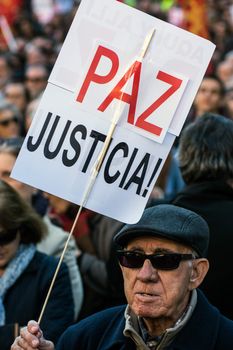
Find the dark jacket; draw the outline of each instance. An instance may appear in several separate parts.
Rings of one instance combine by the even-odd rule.
[[[124,337],[123,332],[125,321],[124,317],[125,305],[105,310],[87,318],[81,321],[76,325],[69,328],[62,336],[56,348],[56,350],[117,350],[135,350],[136,347],[131,339]],[[190,319],[186,325],[177,335],[172,343],[166,350],[233,350],[233,322],[221,315],[219,311],[208,302],[202,292],[198,291],[197,304],[195,309]]]
[[[21,327],[26,325],[30,319],[38,320],[39,316],[58,262],[56,258],[44,254],[37,251],[34,257],[24,272],[7,292],[4,299],[4,304],[6,315],[6,325],[0,328],[0,350],[9,350],[10,346],[13,342],[15,337],[14,331],[17,324]],[[62,264],[58,274],[41,322],[41,326],[45,337],[56,342],[61,333],[70,325],[74,322],[74,307],[68,270],[65,264]]]
[[[233,320],[233,285],[232,281],[233,275],[233,264],[231,260],[233,243],[233,189],[224,182],[216,181],[210,181],[188,186],[174,197],[170,203],[192,210],[202,216],[208,223],[210,230],[210,241],[208,257],[210,264],[210,268],[201,287],[212,304],[219,308],[221,313]]]

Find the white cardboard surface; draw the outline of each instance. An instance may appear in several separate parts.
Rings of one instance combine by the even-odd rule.
[[[108,133],[115,110],[120,106],[122,114],[113,136],[103,164],[85,206],[92,210],[124,222],[131,223],[137,222],[140,218],[165,160],[173,144],[175,137],[180,131],[213,52],[215,46],[208,41],[134,9],[114,0],[82,0],[82,1],[49,79],[48,84],[13,170],[12,177],[77,204],[82,204],[83,193],[89,182],[93,166],[102,148],[104,139]],[[143,44],[146,35],[153,27],[156,31],[141,67],[135,116],[135,124],[141,114],[171,88],[171,84],[157,78],[158,72],[162,72],[182,81],[180,87],[165,100],[145,121],[162,127],[160,136],[128,123],[129,104],[115,99],[109,105],[103,113],[97,108],[119,82],[127,70],[137,58]],[[107,84],[101,84],[91,81],[82,102],[77,102],[77,97],[97,50],[100,45],[114,52],[119,60],[119,66],[113,78]],[[109,73],[114,62],[107,57],[102,56],[94,73],[102,77]],[[121,91],[132,95],[133,75]]]

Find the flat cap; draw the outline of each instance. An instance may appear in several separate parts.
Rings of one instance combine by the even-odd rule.
[[[199,257],[206,257],[208,249],[209,239],[209,229],[205,220],[199,215],[189,210],[170,204],[161,204],[146,209],[138,223],[125,225],[114,238],[115,243],[123,247],[131,240],[137,237],[143,237],[150,236],[161,237],[181,243],[194,249]]]

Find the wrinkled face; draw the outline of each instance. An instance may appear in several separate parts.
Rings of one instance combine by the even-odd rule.
[[[201,111],[201,113],[211,112],[215,112],[216,113],[220,107],[222,97],[221,94],[221,88],[219,82],[214,79],[210,78],[204,78],[202,82],[195,98],[194,103],[194,104],[197,109],[197,111]]]
[[[20,234],[18,233],[15,239],[9,243],[7,244],[1,245],[0,243],[0,274],[1,276],[2,272],[10,261],[14,258],[18,249],[20,241]]]
[[[152,266],[150,261],[147,258],[141,268],[131,268],[121,267],[123,272],[125,292],[128,303],[136,315],[146,318],[160,318],[177,319],[177,315],[182,313],[187,305],[191,288],[190,282],[190,278],[192,270],[192,263],[190,260],[186,261],[181,261],[179,267],[174,270],[158,270]],[[191,253],[190,249],[180,244],[164,239],[153,237],[134,238],[127,246],[126,250],[142,252],[146,254],[165,253]]]

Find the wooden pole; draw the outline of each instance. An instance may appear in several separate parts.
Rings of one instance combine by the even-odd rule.
[[[86,187],[80,206],[68,237],[63,250],[56,269],[52,280],[38,320],[39,325],[42,318],[47,304],[58,273],[61,265],[70,240],[76,225],[81,212],[86,203],[88,199],[95,182],[97,176],[99,172],[108,149],[111,139],[116,127],[121,115],[121,111],[120,106],[121,99],[120,97],[118,105],[111,121],[111,124],[106,138],[102,148],[98,157],[91,172],[90,179]],[[153,36],[155,32],[155,29],[152,29],[147,35],[145,39],[139,55],[138,61],[142,61],[145,56]],[[131,75],[131,71],[129,71],[129,76]]]

